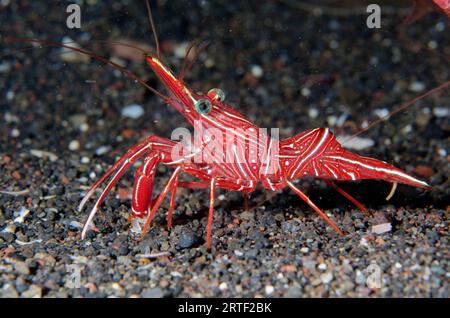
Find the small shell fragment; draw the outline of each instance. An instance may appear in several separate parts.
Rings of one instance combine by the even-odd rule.
[[[18,212],[18,216],[14,219],[14,223],[24,223],[24,221],[25,217],[29,214],[30,210],[22,206]]]
[[[386,201],[389,201],[393,196],[396,190],[397,186],[397,182],[393,182],[393,184],[390,192],[386,198]]]
[[[39,158],[49,158],[49,160],[53,162],[57,160],[58,160],[58,156],[56,154],[46,151],[35,149],[31,149],[30,152],[30,154]]]
[[[392,230],[392,226],[391,223],[381,223],[383,224],[379,224],[372,226],[371,233],[376,234],[382,234],[388,232],[389,232]]]

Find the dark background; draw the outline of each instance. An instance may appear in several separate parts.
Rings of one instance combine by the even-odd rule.
[[[207,252],[204,246],[208,194],[202,190],[179,190],[174,220],[176,226],[170,233],[165,226],[166,204],[160,211],[154,226],[143,242],[136,242],[128,236],[129,197],[133,181],[133,171],[129,172],[109,196],[95,220],[100,233],[92,232],[87,240],[80,242],[78,222],[84,223],[88,211],[78,212],[76,208],[84,192],[125,151],[143,137],[153,134],[169,137],[172,130],[186,124],[181,116],[118,71],[97,61],[64,62],[58,48],[35,48],[21,52],[17,51],[30,45],[4,42],[7,35],[59,41],[68,36],[82,47],[121,63],[154,86],[162,89],[146,64],[129,60],[96,40],[111,41],[129,39],[154,48],[144,1],[91,1],[82,2],[82,26],[80,30],[67,30],[65,8],[71,2],[15,1],[1,5],[0,114],[0,191],[25,191],[15,195],[0,192],[0,296],[58,296],[133,296],[276,296],[306,297],[317,296],[421,296],[448,297],[448,222],[446,214],[449,200],[448,117],[448,90],[423,100],[362,135],[375,141],[374,146],[357,152],[385,160],[430,183],[434,189],[426,192],[401,185],[391,202],[384,201],[391,185],[385,183],[365,181],[341,185],[370,208],[375,217],[367,218],[341,197],[318,181],[306,180],[298,185],[349,234],[341,239],[298,198],[287,190],[272,198],[267,192],[257,191],[251,198],[251,206],[267,200],[261,208],[244,213],[241,194],[220,191],[213,227],[213,252]],[[290,1],[161,1],[151,4],[165,60],[175,72],[181,69],[184,46],[194,40],[209,40],[210,44],[185,79],[190,86],[202,92],[218,86],[227,93],[227,100],[260,127],[280,127],[282,138],[313,127],[329,127],[338,135],[356,133],[365,122],[377,120],[376,109],[390,110],[449,79],[450,40],[448,18],[434,11],[410,26],[400,27],[410,9],[409,1],[394,5],[382,1],[382,28],[371,30],[366,27],[365,6],[360,3]],[[364,282],[369,274],[364,270],[375,262],[382,270],[382,289],[369,289]],[[69,263],[80,267],[82,288],[67,288]],[[136,120],[121,116],[123,107],[136,103],[141,105],[146,112]],[[393,230],[380,236],[371,233],[372,224],[392,223]],[[169,176],[169,169],[161,167],[155,191],[159,191]],[[150,260],[139,258],[139,254],[168,251],[170,256]],[[22,208],[31,210],[23,223],[13,222]],[[55,154],[57,159],[35,156],[31,150],[43,150]],[[260,79],[251,73],[256,64],[264,71]],[[80,145],[75,151],[68,148],[75,140]],[[317,109],[317,117],[311,115],[311,109]]]

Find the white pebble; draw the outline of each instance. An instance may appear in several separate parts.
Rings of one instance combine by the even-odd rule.
[[[333,115],[331,115],[327,117],[327,121],[330,127],[331,126],[335,126],[337,121],[337,117]]]
[[[74,151],[78,150],[80,148],[80,144],[78,140],[73,140],[69,143],[69,147],[68,145],[69,150]]]
[[[376,109],[374,112],[374,114],[380,118],[383,118],[387,116],[388,114],[389,116],[389,110],[385,108],[381,109]]]
[[[274,287],[271,285],[266,285],[265,288],[265,294],[268,296],[272,294],[273,294],[274,290]]]
[[[0,64],[0,73],[4,73],[8,72],[11,68],[11,64],[6,62],[4,62]]]
[[[75,63],[80,62],[84,63],[88,63],[90,60],[90,56],[88,55],[77,52],[68,48],[62,48],[60,52],[60,57],[64,62]],[[70,47],[80,49],[81,47],[78,43],[74,42],[71,38],[66,36],[62,40],[62,44],[64,44]]]
[[[244,255],[243,252],[239,251],[240,250],[235,250],[234,252],[236,256],[240,257]]]
[[[81,159],[81,163],[84,164],[88,164],[90,161],[91,160],[87,157],[82,157]]]
[[[301,252],[305,254],[309,252],[309,248],[307,247],[302,247],[300,250]]]
[[[356,274],[355,281],[358,285],[362,285],[365,284],[366,280],[366,278],[364,274],[358,269],[357,271],[356,269]]]
[[[173,271],[169,274],[173,277],[182,277],[184,276],[180,273],[176,271]]]
[[[79,127],[80,131],[84,132],[88,131],[89,127],[90,126],[86,123],[82,123]]]
[[[327,284],[331,282],[333,278],[333,274],[331,272],[327,272],[322,274],[321,273],[320,278],[323,284]]]
[[[180,59],[184,59],[186,54],[186,51],[189,45],[189,43],[187,42],[183,42],[179,43],[174,43],[173,48],[173,53],[176,57]],[[192,56],[191,54],[188,55]],[[191,51],[190,53],[192,53]]]
[[[205,60],[205,67],[208,68],[212,68],[215,64],[214,60],[210,58],[209,58]]]
[[[252,65],[251,68],[251,72],[254,77],[258,78],[262,77],[263,73],[263,70],[261,66],[257,65]]]
[[[421,92],[425,90],[425,84],[421,82],[414,82],[410,84],[409,89],[413,92]]]
[[[14,98],[15,94],[13,91],[8,91],[6,95],[7,100],[10,101]]]
[[[310,108],[308,111],[308,116],[313,119],[317,118],[319,114],[319,111],[315,108]]]
[[[78,183],[79,182],[83,184],[86,184],[88,182],[88,178],[86,177],[82,177],[78,179]]]
[[[327,269],[327,265],[324,263],[322,263],[318,265],[318,269],[322,270],[326,270]]]
[[[369,123],[367,120],[364,120],[361,125],[361,129],[362,127],[364,129],[368,127]]]
[[[307,97],[309,97],[311,93],[311,90],[307,87],[303,87],[301,90],[301,92],[302,96]]]
[[[360,245],[365,247],[369,247],[369,243],[367,239],[364,237],[362,237],[360,241]]]
[[[19,118],[15,115],[12,114],[8,112],[6,112],[4,116],[4,120],[7,122],[19,122]]]
[[[228,286],[226,282],[222,282],[219,286],[219,288],[222,292],[223,291],[228,289]]]
[[[445,30],[445,22],[444,24],[441,20],[441,22],[438,22],[435,27],[437,31],[441,32]]]
[[[101,146],[96,149],[96,155],[100,156],[105,154],[112,148],[109,146]]]
[[[404,134],[408,134],[408,133],[412,132],[412,125],[409,124],[407,125],[402,129],[402,133]]]
[[[144,110],[142,106],[137,104],[132,104],[127,106],[122,109],[121,114],[122,116],[134,119],[136,119],[140,117],[144,114]]]
[[[448,117],[449,115],[449,108],[443,107],[435,107],[433,110],[433,114],[437,117]]]
[[[445,157],[447,156],[447,151],[444,149],[440,148],[439,150],[438,148],[438,152],[440,156]]]
[[[402,267],[401,263],[397,262],[396,261],[395,266],[397,269],[401,269]]]
[[[15,138],[19,136],[20,134],[20,130],[19,130],[15,128],[14,127],[11,131],[11,137]]]
[[[428,42],[428,47],[431,49],[436,49],[438,46],[437,42],[432,40]]]

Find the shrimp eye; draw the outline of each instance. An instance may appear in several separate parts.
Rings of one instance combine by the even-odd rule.
[[[212,105],[210,101],[206,99],[201,99],[197,101],[196,100],[195,107],[196,109],[199,113],[207,115],[211,110],[212,108]]]
[[[225,100],[225,95],[224,91],[218,88],[214,88],[210,90],[209,90],[207,94],[207,96],[213,100],[218,100],[222,102]]]

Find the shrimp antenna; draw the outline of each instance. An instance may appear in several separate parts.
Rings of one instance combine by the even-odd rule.
[[[7,37],[4,42],[17,42],[36,43],[44,45],[49,46],[64,48],[75,51],[79,53],[87,55],[95,59],[104,63],[112,66],[120,71],[130,78],[135,80],[143,86],[161,98],[166,102],[169,102],[171,99],[154,88],[149,85],[143,80],[134,73],[130,71],[116,63],[111,61],[104,57],[95,54],[86,50],[79,48],[56,42],[45,40],[41,40],[29,38],[21,38]],[[117,44],[117,42],[113,44]]]
[[[121,46],[128,47],[136,50],[141,52],[145,55],[148,53],[143,49],[137,46],[131,45],[132,44],[117,41],[95,40],[90,40],[90,43],[96,43],[100,45]],[[12,50],[8,53],[0,55],[0,59],[4,58],[4,57],[13,55],[20,52],[25,52],[27,51],[36,49],[35,47],[31,46],[29,47],[22,48],[20,49]],[[25,42],[29,39],[23,39],[17,38],[9,37],[4,41],[15,42]],[[69,42],[64,42],[65,45],[76,45],[76,41],[71,41]],[[46,47],[43,43],[41,47]],[[68,54],[71,51],[67,51]],[[60,54],[64,54],[66,53],[62,53]]]
[[[137,46],[127,43],[117,41],[95,40],[90,40],[90,44],[95,43],[101,45],[122,46],[131,48],[141,52],[145,55],[148,53],[143,49]],[[35,47],[31,46],[32,47],[27,47],[15,50],[11,50],[10,53],[8,53],[0,55],[0,58],[3,58],[7,56],[14,55],[15,53],[24,52],[26,51],[35,49]],[[14,42],[19,42],[18,39],[21,42],[26,42],[27,39],[23,39],[23,41],[20,38],[16,39],[12,37],[10,37],[5,40],[7,41]],[[65,45],[75,45],[76,43],[75,41],[72,41],[68,42],[64,42]],[[44,45],[41,46],[44,47]]]
[[[179,75],[179,80],[182,82],[186,72],[185,72],[189,61],[188,60],[189,55],[191,51],[198,43],[197,41],[194,41],[190,43],[186,50],[185,55],[183,60],[183,64]]]
[[[363,129],[360,130],[343,141],[342,144],[344,144],[352,139],[357,136],[372,128],[373,127],[378,124],[385,121],[394,115],[406,109],[418,101],[431,95],[434,94],[447,87],[450,86],[450,81],[448,81],[444,83],[409,101],[405,103],[400,106],[395,110],[377,120],[373,122]]]
[[[198,59],[199,55],[203,52],[210,43],[209,41],[203,41],[200,45],[196,46],[198,47],[194,54],[193,58],[189,63],[188,58],[188,56],[191,50],[194,46],[195,45],[191,44],[186,53],[185,58],[183,63],[183,67],[181,71],[179,76],[179,80],[182,82],[186,74],[193,66]]]
[[[127,43],[116,41],[95,40],[94,40],[89,41],[92,43],[98,43],[101,45],[121,46],[122,46],[134,49],[143,53],[144,55],[148,53],[143,49],[135,45],[134,45]],[[69,43],[63,43],[66,44],[71,44]]]
[[[157,55],[158,59],[161,60],[160,53],[160,49],[158,36],[156,30],[156,29],[152,15],[151,7],[150,5],[150,1],[148,0],[146,0],[146,4],[148,15],[149,23],[150,23],[154,39],[156,43],[156,47]]]

